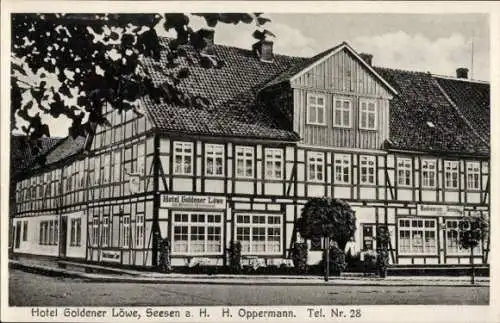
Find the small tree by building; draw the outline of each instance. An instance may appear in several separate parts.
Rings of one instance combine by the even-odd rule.
[[[356,227],[356,223],[355,212],[348,203],[339,199],[323,197],[324,198],[313,198],[308,201],[302,210],[301,216],[296,222],[297,230],[304,239],[324,238],[324,242],[325,253],[324,262],[326,267],[325,272],[325,280],[328,281],[329,269],[329,265],[330,261],[325,261],[330,259],[329,251],[330,247],[330,241],[336,241],[336,249],[344,250],[346,244],[354,234]],[[334,254],[338,253],[337,250]]]
[[[472,214],[464,217],[460,220],[459,225],[459,241],[461,248],[468,249],[470,250],[471,278],[471,283],[474,284],[475,280],[474,248],[481,244],[488,237],[489,223],[488,219],[484,213],[478,214]]]

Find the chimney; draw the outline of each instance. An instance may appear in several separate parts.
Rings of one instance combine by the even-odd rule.
[[[361,53],[359,54],[362,59],[370,66],[372,66],[372,63],[373,55],[365,53]]]
[[[211,29],[201,29],[200,34],[203,38],[203,40],[206,44],[204,50],[203,48],[202,53],[209,56],[213,56],[215,55],[214,46],[214,35],[215,31]]]
[[[254,51],[258,57],[259,57],[262,62],[273,62],[273,41],[267,40],[260,40],[252,46]]]
[[[470,71],[466,68],[457,68],[456,71],[456,76],[457,78],[466,79],[468,78],[468,71]]]

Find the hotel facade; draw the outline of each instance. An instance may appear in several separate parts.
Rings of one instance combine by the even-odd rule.
[[[357,211],[355,241],[360,250],[376,249],[376,225],[387,225],[391,234],[390,261],[395,266],[454,266],[470,264],[469,251],[460,249],[458,242],[458,220],[464,215],[490,213],[489,83],[467,79],[467,69],[457,69],[457,77],[438,76],[428,73],[398,70],[372,66],[372,56],[358,53],[344,42],[311,58],[285,56],[272,53],[272,42],[263,41],[250,50],[218,45],[209,40],[209,49],[200,55],[209,55],[224,62],[221,66],[208,69],[181,59],[180,66],[190,69],[190,75],[178,85],[186,94],[208,98],[208,104],[196,104],[189,107],[154,101],[146,96],[137,110],[120,113],[108,106],[104,111],[111,126],[98,126],[93,136],[62,139],[43,155],[44,163],[35,161],[15,178],[15,207],[11,230],[13,252],[128,266],[154,267],[158,264],[160,240],[170,241],[172,266],[186,266],[195,261],[218,266],[228,265],[227,251],[230,241],[241,241],[243,257],[255,257],[276,265],[286,262],[294,242],[301,239],[294,224],[308,198],[328,196],[343,199]],[[157,85],[165,82],[168,69],[165,49],[159,61],[144,59],[143,66]],[[476,249],[474,263],[488,264],[489,241],[485,240]],[[308,262],[319,262],[321,255],[313,241]],[[196,62],[200,54],[188,49],[189,59]]]

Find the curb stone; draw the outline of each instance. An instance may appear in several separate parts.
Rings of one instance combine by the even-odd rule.
[[[305,286],[338,286],[342,285],[377,286],[392,286],[396,287],[425,286],[458,287],[489,287],[489,281],[479,280],[474,286],[462,280],[430,279],[426,280],[420,279],[409,280],[401,279],[386,279],[363,277],[363,279],[354,279],[350,277],[333,277],[327,282],[323,281],[320,277],[304,277],[302,278],[258,276],[218,276],[196,277],[184,275],[174,277],[165,275],[161,278],[159,274],[148,276],[149,275],[138,276],[93,274],[41,265],[29,264],[24,264],[20,262],[10,261],[9,267],[29,272],[33,272],[50,276],[59,276],[71,278],[77,278],[95,282],[124,283],[163,284],[205,284],[238,285],[265,285],[269,286],[278,285]]]

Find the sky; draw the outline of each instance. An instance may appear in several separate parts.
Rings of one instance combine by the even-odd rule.
[[[363,52],[373,54],[373,65],[401,69],[428,72],[435,74],[454,76],[458,67],[466,67],[470,69],[469,78],[488,81],[490,77],[489,38],[488,16],[484,14],[353,14],[346,13],[312,14],[263,14],[272,20],[265,27],[277,36],[274,40],[274,53],[308,57],[346,41],[359,53]],[[255,28],[254,24],[229,25],[220,23],[215,27],[215,43],[250,49],[255,40],[251,35]],[[49,125],[51,136],[65,137],[70,124],[68,119],[64,118],[53,119],[47,116],[43,118]],[[191,16],[191,27],[198,28],[206,26],[202,17]],[[174,35],[167,33],[161,28],[156,28],[161,35]],[[472,62],[472,48],[474,53]]]

